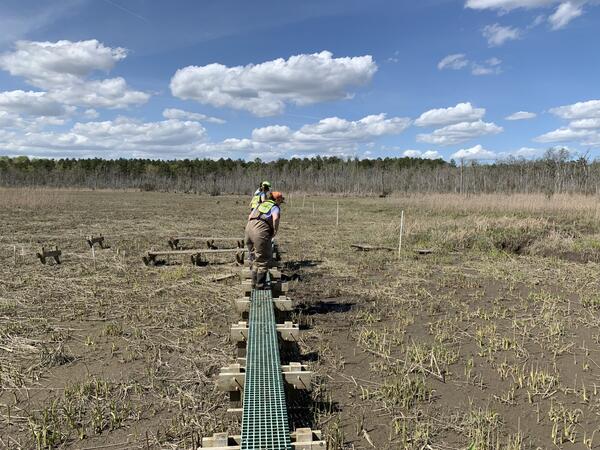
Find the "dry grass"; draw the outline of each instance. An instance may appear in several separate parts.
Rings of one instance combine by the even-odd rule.
[[[291,271],[302,280],[292,282],[293,296],[300,301],[297,318],[309,328],[300,343],[301,352],[319,377],[312,396],[316,403],[303,414],[313,427],[322,429],[331,449],[479,449],[598,448],[600,350],[600,266],[594,262],[600,253],[598,210],[591,198],[524,196],[501,197],[417,196],[387,199],[341,199],[340,227],[336,227],[336,199],[320,198],[313,216],[311,198],[303,209],[296,198],[285,207],[280,239]],[[177,194],[10,190],[0,214],[4,228],[0,246],[0,447],[13,449],[52,448],[193,448],[201,435],[239,430],[239,424],[226,415],[226,397],[214,389],[213,378],[220,366],[232,363],[236,351],[228,339],[228,325],[238,320],[231,305],[239,293],[236,279],[213,283],[212,278],[237,270],[233,265],[143,267],[139,256],[148,248],[166,248],[166,238],[174,234],[240,236],[245,221],[246,197],[203,197]],[[401,258],[394,252],[353,252],[348,244],[359,242],[396,247],[399,230],[399,210],[406,211],[406,233]],[[40,244],[58,244],[64,251],[63,265],[41,266],[32,254]],[[97,252],[95,268],[83,236],[103,232],[112,249]],[[432,255],[418,256],[412,250],[425,247],[435,249]]]
[[[600,200],[598,196],[591,195],[587,196],[578,194],[559,194],[549,197],[543,194],[514,194],[510,195],[496,194],[481,194],[468,196],[457,194],[416,194],[409,196],[391,197],[388,202],[401,206],[408,205],[412,207],[452,213],[467,212],[486,212],[535,213],[581,213],[595,217],[600,217]]]

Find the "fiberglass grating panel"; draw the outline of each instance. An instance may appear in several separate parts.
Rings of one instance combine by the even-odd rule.
[[[286,402],[284,393],[277,334],[272,299],[272,294],[270,290],[253,290],[251,296],[251,303],[249,321],[249,334],[247,346],[246,365],[246,380],[244,389],[241,450],[291,450],[291,446]]]

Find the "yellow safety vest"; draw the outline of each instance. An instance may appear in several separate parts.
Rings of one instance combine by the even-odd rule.
[[[262,192],[257,193],[259,194],[255,194],[252,198],[250,205],[251,209],[254,210],[261,202],[261,197],[264,193]]]
[[[258,207],[258,211],[263,214],[268,214],[273,207],[277,205],[276,204],[273,200],[266,200],[265,202],[261,203]]]
[[[266,222],[271,228],[273,227],[272,218],[265,215],[268,214],[276,204],[273,200],[268,200],[261,203],[258,207],[254,209],[251,215],[250,220],[260,220]]]

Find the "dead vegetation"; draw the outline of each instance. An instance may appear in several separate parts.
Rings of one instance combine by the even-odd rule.
[[[341,199],[339,227],[336,223],[336,199],[319,199],[313,213],[313,199],[291,195],[285,208],[280,239],[292,278],[292,297],[300,301],[296,317],[307,329],[300,342],[301,355],[318,375],[311,408],[299,415],[324,431],[330,449],[474,449],[599,448],[600,381],[600,248],[597,198],[584,197],[418,196],[407,198]],[[3,197],[0,215],[3,231],[0,241],[0,447],[13,449],[80,448],[194,448],[201,437],[225,430],[236,432],[240,425],[226,414],[226,397],[215,390],[214,375],[232,360],[235,350],[228,337],[230,324],[237,321],[232,302],[239,294],[238,279],[226,277],[238,270],[228,260],[204,267],[177,264],[145,268],[140,257],[148,248],[167,248],[167,238],[177,234],[238,236],[243,228],[247,199],[239,197],[204,197],[171,194],[58,191],[30,191]],[[349,245],[358,242],[397,249],[400,210],[406,214],[403,252],[354,252]],[[41,265],[34,254],[41,245],[57,245],[63,250],[62,265]],[[103,233],[112,247],[91,254],[85,236]],[[432,248],[431,255],[414,254],[416,248]]]

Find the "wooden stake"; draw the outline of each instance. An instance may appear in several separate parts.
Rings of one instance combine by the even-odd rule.
[[[404,224],[404,212],[402,209],[401,213],[400,230],[399,238],[398,253],[398,257],[400,257],[401,253],[402,244],[402,240]]]
[[[313,201],[312,208],[312,212],[314,216],[315,213],[315,205]]]
[[[337,201],[336,218],[336,227],[339,227],[339,200]]]
[[[93,245],[91,248],[91,249],[93,261],[94,270],[96,270],[96,264],[95,249]]]
[[[16,267],[17,264],[17,254],[16,245],[13,245],[13,249],[14,263]]]
[[[304,210],[306,197],[305,193],[303,197],[302,207]]]

